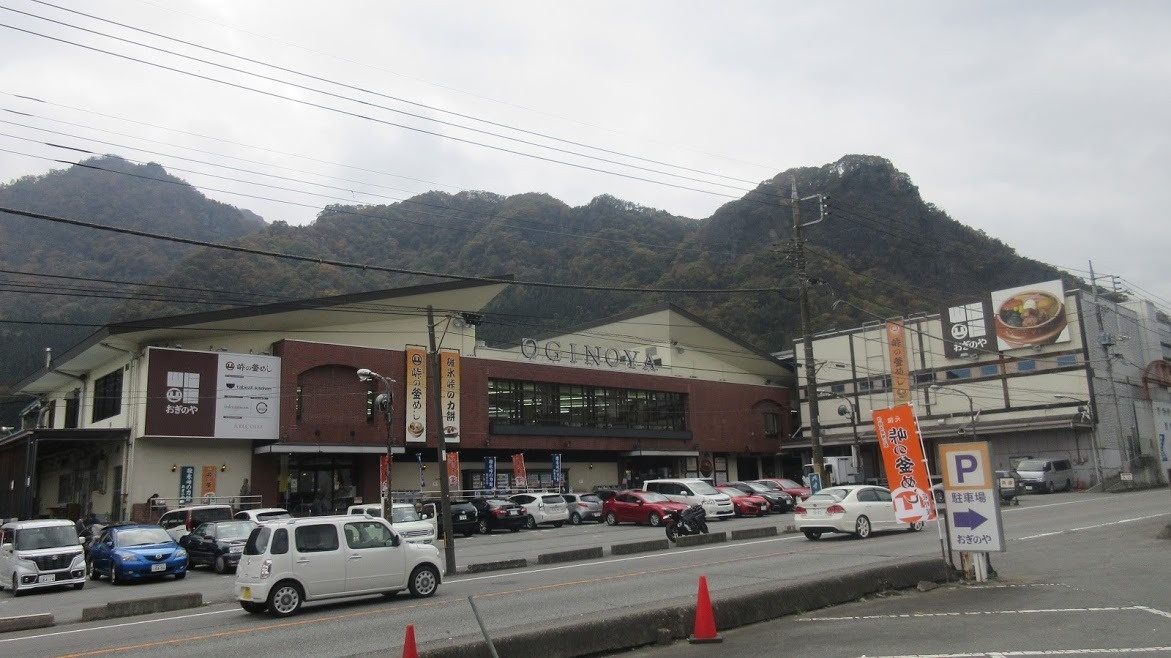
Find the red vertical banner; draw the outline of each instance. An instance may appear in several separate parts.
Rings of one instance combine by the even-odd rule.
[[[449,486],[452,491],[458,491],[460,482],[460,474],[459,455],[458,451],[447,452],[447,475],[449,482]]]
[[[443,420],[442,434],[445,442],[459,444],[460,437],[460,354],[456,352],[446,352],[440,352],[440,380],[441,386],[440,399],[437,403],[441,405]]]
[[[380,455],[379,467],[380,487],[381,496],[385,498],[388,493],[388,474],[389,470],[393,465],[392,461],[388,462],[389,455]]]
[[[872,411],[872,418],[883,459],[888,484],[891,490],[896,517],[900,522],[907,523],[932,520],[936,515],[930,492],[931,484],[924,456],[920,432],[911,405],[901,405],[892,408]]]
[[[894,394],[894,401],[896,405],[909,404],[911,400],[910,391],[910,384],[905,327],[902,320],[886,322],[886,335],[889,355],[892,386]]]
[[[527,476],[525,468],[523,453],[519,453],[512,456],[514,481],[514,488],[520,489],[524,489],[528,488],[527,480]]]

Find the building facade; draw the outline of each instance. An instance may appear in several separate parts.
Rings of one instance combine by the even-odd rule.
[[[79,516],[93,512],[103,519],[144,518],[150,498],[168,506],[205,501],[283,506],[300,515],[338,511],[353,503],[380,500],[383,457],[392,453],[389,480],[396,499],[435,496],[446,473],[457,495],[523,487],[587,491],[597,486],[632,486],[649,477],[695,474],[720,480],[777,475],[779,442],[791,433],[793,368],[677,307],[666,305],[502,347],[490,347],[475,338],[481,310],[507,283],[451,283],[108,325],[21,382],[15,389],[34,397],[20,427],[0,440],[0,517]]]

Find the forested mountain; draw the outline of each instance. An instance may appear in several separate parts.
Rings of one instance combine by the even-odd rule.
[[[102,169],[79,167],[0,186],[0,206],[264,250],[399,270],[387,273],[188,246],[11,216],[0,217],[0,254],[5,264],[1,329],[5,359],[0,381],[12,382],[36,370],[45,346],[65,347],[79,332],[11,324],[12,319],[93,322],[208,310],[214,306],[262,303],[441,281],[425,273],[477,276],[512,275],[519,282],[493,302],[479,331],[481,338],[499,342],[573,325],[665,300],[678,303],[766,350],[790,349],[799,327],[790,188],[795,177],[800,196],[829,195],[828,217],[804,228],[812,287],[813,329],[820,331],[913,312],[934,312],[942,303],[995,289],[1062,277],[1055,268],[1022,257],[1004,243],[965,226],[923,199],[909,177],[882,157],[848,155],[834,164],[785,171],[704,219],[689,219],[604,196],[574,208],[540,192],[504,197],[487,192],[428,193],[388,206],[327,206],[312,225],[264,224],[256,216],[207,199],[155,165],[142,168],[107,157],[97,162]],[[131,302],[69,296],[70,282],[53,284],[53,290],[16,288],[11,271],[154,283]],[[761,288],[769,292],[626,292],[622,288],[722,291]],[[800,204],[802,223],[821,218],[817,200]],[[608,288],[602,290],[529,286],[524,281]]]

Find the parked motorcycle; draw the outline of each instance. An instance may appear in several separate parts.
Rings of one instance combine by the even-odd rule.
[[[675,542],[677,537],[681,535],[690,535],[705,534],[709,532],[706,520],[706,513],[702,505],[696,504],[684,510],[670,512],[663,520],[668,541]]]

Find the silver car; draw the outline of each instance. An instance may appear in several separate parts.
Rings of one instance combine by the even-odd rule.
[[[578,525],[585,521],[595,521],[600,523],[603,519],[602,512],[603,502],[601,498],[595,494],[589,493],[584,494],[574,493],[561,494],[566,501],[569,512],[569,524]]]

